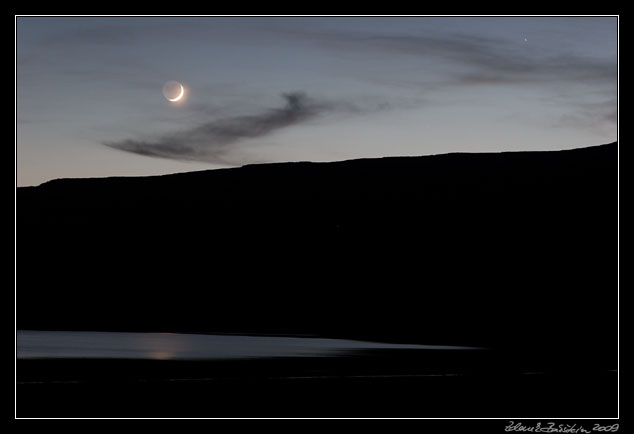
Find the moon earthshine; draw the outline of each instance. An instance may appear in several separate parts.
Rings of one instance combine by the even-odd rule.
[[[164,84],[163,89],[163,94],[168,101],[172,102],[176,102],[182,99],[184,95],[184,86],[180,83],[176,81],[169,81]]]

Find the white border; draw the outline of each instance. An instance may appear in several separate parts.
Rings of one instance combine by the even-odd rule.
[[[14,38],[15,113],[14,136],[15,142],[14,155],[15,159],[14,172],[15,185],[14,200],[14,348],[14,419],[19,420],[171,420],[319,420],[449,420],[598,420],[620,420],[620,414],[620,174],[619,119],[620,107],[618,95],[619,83],[619,69],[618,65],[620,37],[619,21],[620,15],[611,15],[606,15],[14,15]],[[612,17],[617,18],[617,416],[608,418],[575,418],[557,417],[553,418],[545,417],[541,418],[509,417],[479,418],[397,417],[281,417],[215,417],[68,417],[53,418],[39,417],[17,417],[17,20],[21,17],[66,17],[71,18],[94,17],[238,17],[276,17],[280,18],[319,17],[329,18],[348,17],[396,17],[400,18],[417,17],[490,17],[494,18],[515,17]]]

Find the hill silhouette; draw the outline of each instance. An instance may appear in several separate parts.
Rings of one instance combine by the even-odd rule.
[[[616,359],[617,301],[617,219],[618,147],[616,142],[595,147],[549,152],[462,153],[417,157],[396,157],[324,163],[280,163],[159,176],[53,180],[36,187],[17,188],[17,325],[23,329],[128,330],[223,332],[300,333],[431,344],[459,344],[533,348],[572,354],[586,348],[612,361]]]

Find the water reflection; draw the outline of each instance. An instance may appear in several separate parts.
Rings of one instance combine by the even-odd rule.
[[[17,335],[17,355],[19,359],[38,358],[108,358],[174,360],[233,359],[279,357],[307,357],[339,355],[350,351],[370,349],[474,349],[470,347],[434,346],[420,345],[389,344],[340,339],[332,339],[297,337],[183,334],[161,333],[93,332],[18,330]]]

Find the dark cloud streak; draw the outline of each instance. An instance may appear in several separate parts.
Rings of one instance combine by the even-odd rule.
[[[355,113],[371,109],[360,107],[351,103],[338,103],[317,101],[300,92],[282,94],[286,103],[280,108],[271,108],[257,114],[222,118],[209,121],[190,129],[167,134],[155,140],[136,140],[130,139],[119,141],[102,143],[108,147],[140,155],[170,159],[203,161],[219,163],[228,163],[227,156],[232,144],[244,140],[262,137],[273,133],[279,130],[303,123],[322,115],[334,112],[348,112]]]

